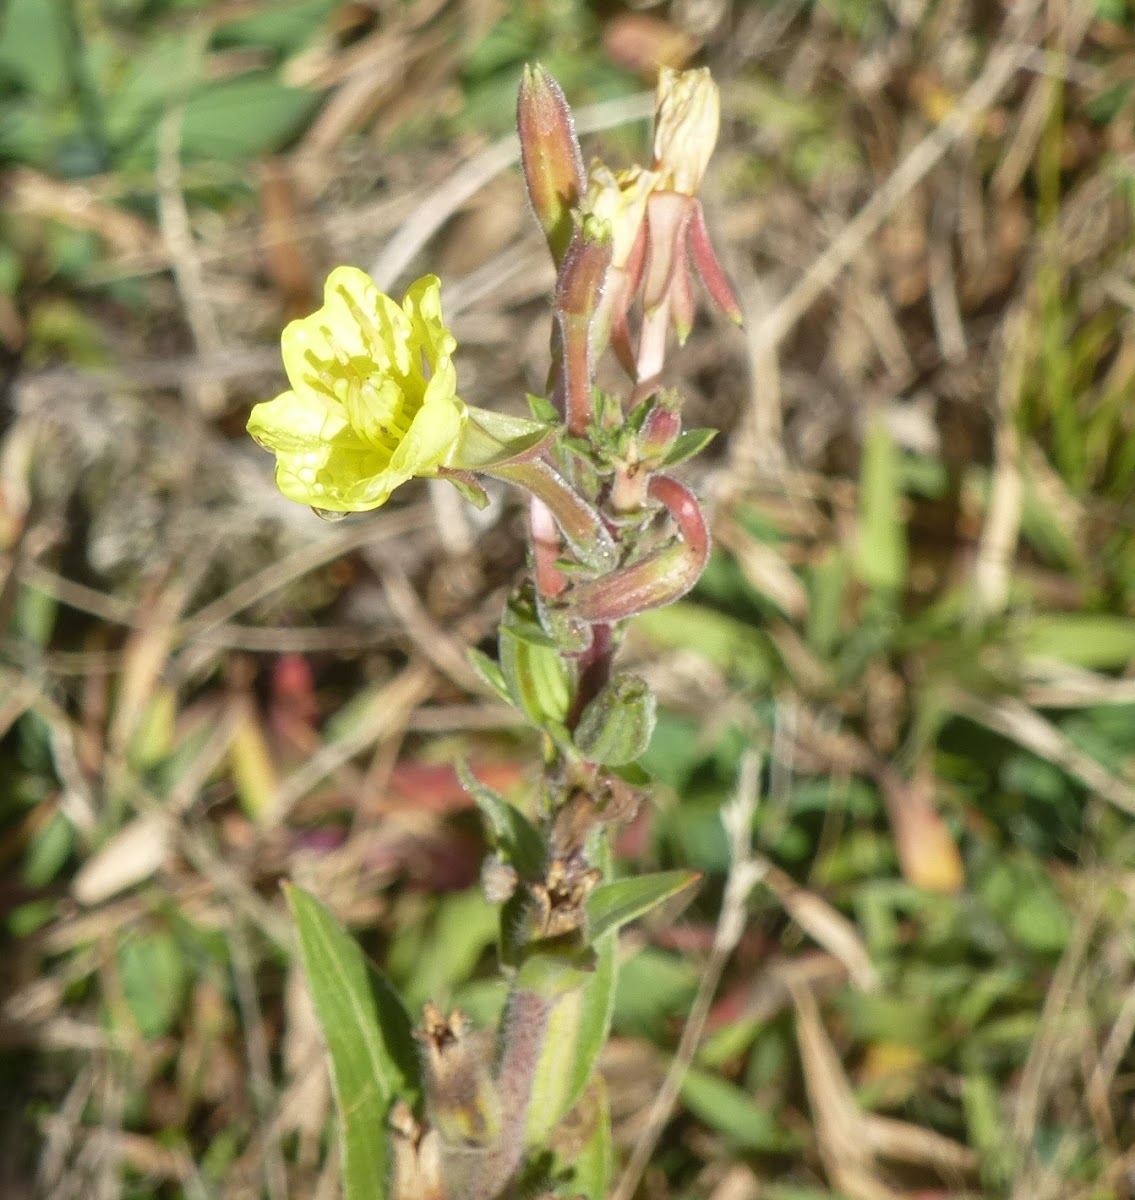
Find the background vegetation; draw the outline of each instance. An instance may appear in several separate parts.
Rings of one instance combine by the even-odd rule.
[[[542,59],[611,158],[641,154],[656,63],[708,62],[723,86],[724,126],[705,201],[747,313],[745,332],[705,318],[675,367],[695,424],[724,429],[697,484],[714,509],[716,554],[692,598],[638,621],[627,652],[667,701],[648,759],[659,797],[617,847],[627,870],[694,865],[708,882],[677,923],[642,926],[627,942],[612,1041],[603,1058],[621,1154],[639,1140],[712,946],[729,857],[718,814],[755,750],[761,765],[754,838],[762,879],[640,1196],[724,1200],[978,1196],[1102,1200],[1134,1190],[1135,815],[1135,275],[1135,10],[1121,0],[982,3],[861,0],[582,5],[504,0],[9,0],[0,19],[0,333],[6,426],[0,458],[0,1195],[88,1200],[336,1196],[323,1052],[295,964],[280,881],[302,882],[349,924],[413,1002],[455,1003],[488,1022],[502,999],[487,979],[496,924],[477,887],[480,829],[450,764],[463,753],[495,788],[525,788],[513,716],[480,692],[463,652],[490,634],[522,557],[515,512],[502,501],[480,516],[419,485],[373,518],[330,527],[280,498],[243,427],[250,405],[280,388],[279,327],[312,307],[330,266],[356,262],[392,290],[419,266],[442,275],[467,400],[514,409],[544,379],[549,268],[506,141],[521,64]]]

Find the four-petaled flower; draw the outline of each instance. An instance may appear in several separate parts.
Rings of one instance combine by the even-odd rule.
[[[456,396],[456,375],[452,357],[457,342],[442,320],[439,279],[429,274],[408,288],[401,306],[382,293],[365,273],[353,267],[337,267],[326,280],[324,306],[310,316],[290,323],[281,336],[284,365],[293,389],[254,407],[247,428],[258,443],[277,454],[276,482],[285,496],[318,509],[344,513],[371,510],[385,503],[393,489],[413,477],[433,475],[449,463],[469,416],[465,404]]]

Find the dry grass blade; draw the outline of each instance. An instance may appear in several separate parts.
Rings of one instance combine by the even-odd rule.
[[[807,1091],[820,1155],[831,1182],[854,1200],[901,1200],[901,1196],[884,1183],[875,1173],[874,1156],[864,1117],[856,1102],[839,1057],[823,1027],[815,1000],[808,988],[796,986],[793,990],[798,1040]]]
[[[989,501],[972,576],[972,615],[979,620],[986,619],[1002,611],[1008,599],[1010,568],[1016,550],[1023,500],[1020,438],[1018,430],[1018,409],[1029,350],[1029,339],[1024,313],[1019,310],[1007,318],[1003,335],[1005,349],[997,396],[993,474]]]
[[[854,925],[821,897],[797,884],[791,877],[757,855],[753,860],[761,870],[761,879],[793,919],[818,943],[843,965],[855,986],[865,991],[877,990],[880,982],[878,974]]]
[[[912,150],[850,222],[834,238],[826,251],[807,269],[792,291],[774,306],[751,336],[752,353],[759,354],[781,342],[806,312],[862,250],[899,203],[968,132],[1026,62],[1031,48],[1018,44],[1016,29],[1025,26],[1040,6],[1035,2],[1017,6],[1012,15],[1013,32],[991,52],[978,78],[937,126]]]

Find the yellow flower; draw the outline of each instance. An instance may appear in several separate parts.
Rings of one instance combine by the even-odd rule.
[[[247,427],[251,436],[277,456],[276,483],[286,497],[319,509],[341,512],[366,511],[382,505],[397,486],[415,476],[433,475],[450,461],[468,417],[466,406],[456,395],[456,375],[452,357],[457,342],[442,321],[439,279],[429,274],[410,286],[400,307],[362,271],[352,267],[338,267],[327,278],[323,307],[309,317],[289,323],[282,335],[282,354],[292,390],[254,407]]]
[[[654,169],[664,177],[663,188],[690,196],[697,192],[718,137],[720,118],[720,98],[718,89],[707,68],[685,71],[662,67],[657,86],[654,137]]]

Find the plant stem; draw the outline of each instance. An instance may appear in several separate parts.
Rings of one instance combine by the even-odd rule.
[[[542,502],[550,512],[568,544],[583,564],[600,571],[610,570],[617,562],[617,548],[599,513],[576,492],[556,469],[544,459],[534,458],[483,469],[483,473],[496,477],[523,488]]]

